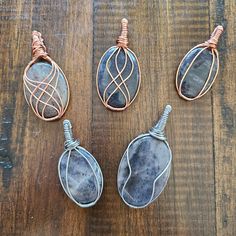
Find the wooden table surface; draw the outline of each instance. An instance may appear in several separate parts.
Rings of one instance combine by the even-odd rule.
[[[236,235],[236,89],[236,2],[219,0],[177,1],[114,1],[104,0],[100,1],[82,0],[77,1],[59,0],[1,0],[0,5],[0,134],[0,175],[0,235],[62,236],[77,235],[168,235],[193,236],[208,235]],[[80,209],[65,194],[60,185],[57,173],[57,165],[59,157],[63,150],[64,141],[62,123],[63,119],[50,123],[39,120],[28,107],[23,96],[22,76],[25,67],[31,59],[31,30],[41,31],[51,57],[60,65],[69,80],[71,91],[71,101],[65,116],[73,122],[75,136],[80,138],[82,145],[95,155],[103,171],[105,183],[103,194],[96,206],[89,209]],[[144,209],[130,209],[122,202],[117,190],[116,183],[117,168],[122,154],[130,140],[139,134],[148,130],[158,118],[166,104],[171,104],[173,109],[165,131],[173,153],[173,162],[170,179],[164,191],[155,203]],[[139,59],[142,73],[142,82],[140,92],[136,100],[126,111],[117,113],[105,109],[98,97],[95,82],[96,69],[100,58],[106,49],[114,44],[120,32],[120,21],[124,16],[129,20],[129,46],[136,54]],[[184,55],[190,48],[208,39],[209,35],[217,24],[222,24],[226,29],[220,40],[218,47],[220,54],[220,72],[212,90],[205,97],[193,102],[187,102],[178,97],[174,83],[177,66]]]

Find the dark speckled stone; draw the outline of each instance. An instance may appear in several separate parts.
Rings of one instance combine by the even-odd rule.
[[[170,172],[171,164],[170,166],[171,157],[171,153],[169,148],[166,142],[155,138],[148,134],[144,136],[141,136],[133,142],[125,152],[121,160],[118,172],[117,183],[118,181],[118,190],[121,196],[125,203],[132,207],[139,208],[144,207],[156,199],[160,194],[164,188],[167,182]],[[129,169],[128,164],[128,160],[130,165],[131,170]],[[163,175],[161,173],[164,171]],[[158,175],[159,177],[157,180]]]
[[[61,157],[59,163],[59,168],[61,179],[61,183],[65,191],[70,198],[70,193],[74,199],[80,206],[85,207],[89,204],[94,205],[99,198],[101,194],[103,186],[103,181],[102,173],[100,167],[94,157],[87,151],[83,147],[78,147],[72,150],[68,167],[68,173],[67,171],[68,179],[68,187],[66,181],[66,168],[68,157],[69,151],[66,151]]]
[[[27,75],[31,80],[40,82],[51,73],[52,68],[51,64],[50,64],[45,61],[41,61],[32,65],[27,72]],[[65,108],[69,98],[69,89],[67,85],[66,81],[63,75],[60,71],[58,71],[59,77],[56,88],[62,99],[62,105],[57,94],[55,93],[52,95],[59,104],[61,106]],[[47,118],[51,118],[57,116],[58,112],[53,108],[54,107],[58,108],[59,108],[55,101],[54,102],[51,98],[48,103],[48,104],[52,105],[53,107],[52,107],[47,106],[44,113],[46,119]],[[44,102],[45,102],[49,99],[49,95],[48,95],[44,93],[40,100]],[[30,92],[26,89],[24,89],[27,101],[29,102],[30,98]],[[44,106],[44,104],[40,103],[38,105],[39,113],[42,114],[42,110]],[[38,98],[42,92],[42,91],[38,89],[35,94]],[[50,94],[52,93],[52,88],[48,87],[47,87],[46,91]],[[32,101],[34,108],[36,105],[36,99],[34,98],[33,97]],[[56,85],[56,80],[54,79],[51,83],[52,87]],[[33,86],[29,85],[29,89],[32,91],[35,90]],[[44,82],[49,82],[52,76],[48,76],[50,77]],[[40,88],[44,89],[46,85],[41,85]],[[33,83],[37,86],[39,84]]]
[[[212,62],[212,54],[211,50],[207,49],[206,49],[199,55],[188,72],[182,84],[181,89],[181,93],[185,96],[189,98],[193,98],[197,96],[203,87],[208,77],[210,70]],[[180,82],[185,72],[189,66],[195,56],[199,53],[202,48],[197,48],[189,52],[188,54],[180,66],[179,72],[177,76],[177,83],[179,87],[180,83]],[[210,79],[206,87],[203,92],[207,90],[212,84],[214,78],[216,74],[217,68],[217,61],[215,58],[215,61]]]
[[[128,51],[127,64],[125,68],[121,74],[123,80],[127,78],[131,71],[132,65],[132,61],[134,67],[130,77],[126,82],[127,90],[124,85],[121,85],[121,88],[124,94],[119,89],[109,98],[108,105],[115,108],[121,108],[125,107],[126,102],[124,93],[128,99],[128,95],[127,88],[130,94],[130,102],[132,102],[135,97],[139,87],[140,81],[140,72],[138,62],[135,55],[132,51]],[[108,72],[106,68],[106,63],[111,55],[110,61],[109,59],[108,66],[109,70],[113,77],[117,77],[118,71],[115,65],[116,55],[117,57],[117,65],[120,72],[124,66],[125,62],[125,56],[124,49],[120,48],[120,53],[118,53],[119,48],[115,46],[107,50],[100,62],[97,74],[97,83],[99,95],[103,100],[103,95],[104,91],[107,86],[111,81],[111,77]],[[109,96],[117,87],[115,83],[111,84],[106,93],[106,100]],[[119,85],[122,82],[119,76],[116,81]]]

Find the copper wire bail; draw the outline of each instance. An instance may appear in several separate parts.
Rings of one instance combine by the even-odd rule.
[[[32,59],[33,61],[36,60],[41,57],[42,58],[46,60],[47,60],[48,53],[46,51],[46,47],[43,41],[44,41],[40,32],[37,31],[33,31],[32,34]]]
[[[69,85],[66,77],[61,69],[48,55],[41,33],[37,31],[32,31],[32,59],[27,66],[24,71],[23,79],[24,85],[24,95],[27,102],[37,116],[41,119],[47,121],[52,121],[60,118],[64,113],[69,103]],[[32,65],[36,63],[40,59],[42,59],[50,64],[52,68],[48,75],[41,81],[34,80],[28,77],[27,73]],[[60,93],[57,88],[58,82],[60,78],[59,75],[62,74],[65,80],[68,90],[68,98],[66,104],[63,104],[62,98]],[[51,117],[45,117],[45,110],[50,109],[56,111],[56,115]],[[28,99],[26,95],[26,91],[31,95]],[[39,107],[41,107],[41,111],[40,111]]]
[[[207,46],[211,48],[216,49],[217,44],[220,37],[223,32],[223,27],[220,25],[216,27],[212,33],[209,40],[208,40],[204,43],[202,44],[205,46]]]
[[[121,33],[117,40],[117,46],[120,47],[127,48],[128,46],[128,36],[127,38],[128,32],[128,20],[125,18],[124,17],[121,21]]]
[[[210,37],[210,39],[201,44],[198,45],[191,49],[184,57],[179,65],[176,75],[176,85],[177,91],[180,96],[186,100],[191,101],[199,98],[206,94],[210,89],[214,82],[218,74],[219,70],[219,54],[217,50],[217,44],[220,37],[223,31],[223,27],[220,25],[215,28]],[[203,86],[199,93],[195,97],[191,98],[184,95],[183,95],[181,90],[183,81],[185,80],[188,73],[194,63],[204,50],[206,50],[209,49],[212,53],[212,63],[206,81]],[[187,68],[182,78],[178,85],[178,74],[181,66],[186,57],[194,50],[197,48],[202,48],[199,53],[195,56]],[[217,61],[217,67],[216,72],[214,78],[210,81],[215,61]]]

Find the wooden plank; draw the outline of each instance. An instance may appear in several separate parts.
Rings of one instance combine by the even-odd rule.
[[[215,235],[214,165],[213,154],[213,139],[211,97],[209,93],[202,99],[192,103],[185,102],[178,97],[174,85],[174,77],[177,66],[181,59],[188,50],[196,44],[204,41],[209,35],[209,20],[208,1],[193,1],[189,2],[177,1],[94,1],[94,62],[93,79],[95,80],[96,68],[100,58],[106,49],[114,44],[120,30],[120,20],[125,16],[129,21],[129,46],[137,55],[140,61],[142,76],[141,90],[136,100],[126,112],[118,113],[105,110],[96,93],[95,82],[93,86],[93,152],[102,164],[105,181],[104,193],[100,203],[89,213],[90,235],[104,234],[115,235]],[[163,108],[168,102],[173,106],[173,112],[167,127],[167,135],[173,151],[174,161],[170,180],[164,192],[156,203],[143,210],[133,210],[124,205],[117,193],[116,180],[117,169],[122,154],[131,139],[142,132],[146,131],[154,124]]]
[[[225,30],[219,43],[218,47],[220,54],[220,70],[219,75],[214,87],[213,94],[214,133],[214,145],[215,167],[216,191],[216,225],[217,235],[234,235],[236,231],[235,221],[236,213],[236,206],[235,202],[236,194],[236,164],[235,160],[236,146],[236,96],[235,73],[236,53],[235,42],[236,38],[235,19],[234,13],[236,9],[236,5],[235,1],[230,1],[226,2],[222,1],[211,1],[211,28],[218,24],[222,24],[224,26]]]
[[[35,29],[42,32],[50,55],[61,67],[68,78],[70,86],[73,91],[70,105],[65,117],[71,119],[74,125],[74,132],[84,146],[89,149],[91,148],[91,116],[92,104],[91,95],[92,34],[92,1],[20,1],[1,1],[0,25],[1,33],[1,75],[1,98],[0,103],[1,111],[1,138],[4,142],[1,151],[1,159],[4,163],[9,159],[13,164],[13,169],[1,169],[1,195],[0,199],[1,209],[1,235],[84,235],[86,228],[86,210],[79,209],[67,197],[60,186],[57,174],[57,165],[59,157],[63,150],[64,139],[62,125],[62,120],[55,122],[48,123],[38,120],[28,108],[24,100],[22,88],[22,76],[24,68],[31,59],[31,30]]]

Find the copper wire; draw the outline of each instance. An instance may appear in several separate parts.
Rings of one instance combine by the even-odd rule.
[[[105,107],[115,111],[122,111],[129,107],[136,97],[139,91],[140,85],[140,81],[138,85],[137,91],[133,99],[131,99],[130,91],[129,90],[126,84],[126,83],[131,77],[134,70],[134,64],[131,55],[134,56],[137,62],[139,68],[139,63],[137,58],[133,51],[128,48],[128,20],[124,18],[121,21],[121,33],[117,40],[117,46],[114,46],[110,48],[103,54],[102,59],[106,53],[113,48],[115,48],[115,49],[111,54],[107,60],[106,65],[106,71],[107,71],[109,75],[111,80],[104,90],[102,96],[100,95],[98,85],[98,71],[96,81],[97,85],[97,91],[100,98]],[[111,98],[118,89],[124,97],[125,101],[125,106],[120,108],[110,106],[108,103]],[[114,55],[115,59],[114,61],[117,74],[114,77],[113,75],[109,68],[110,63],[113,58]],[[124,63],[121,67],[121,69],[119,69],[118,62],[118,58],[121,53],[124,53],[125,57]],[[123,78],[122,74],[126,69],[127,71],[127,63],[130,62],[131,64],[131,68],[126,78]],[[108,94],[108,90],[114,83],[116,87],[110,94]],[[139,73],[140,77],[139,79],[141,82],[141,76],[140,69],[139,69]],[[101,62],[102,58],[98,66],[99,69]],[[118,80],[122,82],[117,83]]]
[[[46,121],[50,121],[58,119],[62,117],[69,103],[69,85],[66,77],[60,67],[49,57],[40,32],[36,31],[32,31],[32,60],[25,69],[23,77],[24,87],[24,95],[27,102],[30,106],[36,115],[41,119]],[[41,81],[32,80],[28,77],[27,73],[31,66],[40,60],[41,59],[51,64],[52,68],[49,74]],[[68,97],[66,105],[63,105],[62,98],[57,88],[60,72],[65,79],[68,90]],[[49,108],[55,110],[57,114],[54,116],[49,118],[45,117],[45,110]],[[30,93],[30,97],[28,101],[28,99],[26,95],[26,90]],[[42,111],[39,112],[40,105],[43,105]],[[46,96],[48,96],[45,102],[42,98]],[[59,101],[53,97],[55,95],[58,97]],[[37,100],[36,101],[35,106],[33,103],[33,99]],[[33,91],[29,88],[33,86]],[[52,105],[48,103],[52,101]]]
[[[46,51],[46,46],[45,46],[43,41],[44,41],[40,32],[36,31],[33,31],[32,34],[32,56],[33,60],[34,60],[40,57],[46,59],[47,59],[48,53]]]
[[[128,44],[128,36],[127,38],[128,32],[128,20],[125,18],[124,17],[121,21],[121,33],[117,40],[117,46],[120,47],[127,48]]]
[[[217,44],[220,37],[223,32],[223,27],[220,25],[216,27],[212,33],[209,40],[202,44],[204,45],[214,49],[216,49]]]
[[[106,69],[110,75],[111,81],[106,87],[104,90],[103,95],[103,99],[107,107],[108,105],[109,100],[115,92],[119,89],[124,96],[126,103],[124,110],[130,103],[130,93],[125,82],[130,78],[133,72],[134,66],[132,61],[126,49],[117,48],[111,55],[106,64]],[[110,70],[108,65],[109,65],[111,57],[116,53],[117,52],[116,56],[115,57],[115,65],[117,72],[117,74],[114,78]],[[119,54],[121,50],[124,50],[125,55],[125,59],[126,58],[123,66],[121,70],[119,70],[118,65],[117,59]],[[127,64],[127,57],[128,57],[132,65],[131,68],[131,70],[128,76],[124,79],[123,80],[122,73],[125,69]],[[116,87],[110,95],[106,98],[106,95],[107,91],[109,88],[114,82],[116,86]],[[121,82],[119,85],[116,81],[119,77],[121,81]],[[125,91],[120,87],[123,85],[124,85],[125,89]],[[127,92],[127,97],[126,95]]]
[[[223,27],[219,25],[215,28],[210,37],[210,39],[203,43],[196,46],[189,51],[184,57],[181,61],[177,70],[176,77],[176,88],[178,93],[180,97],[184,98],[186,100],[191,101],[199,98],[206,94],[210,89],[214,82],[218,74],[219,70],[219,55],[216,47],[218,42],[219,38],[223,31]],[[182,86],[183,82],[186,78],[189,71],[194,63],[204,50],[210,50],[212,54],[212,61],[208,76],[202,88],[198,94],[194,97],[193,98],[187,97],[186,96],[182,94]],[[192,60],[190,64],[188,66],[178,85],[178,76],[180,68],[182,64],[185,59],[192,51],[196,49],[197,48],[202,48]],[[209,85],[208,84],[211,78],[212,73],[215,61],[216,59],[217,63],[217,67],[215,75]]]

